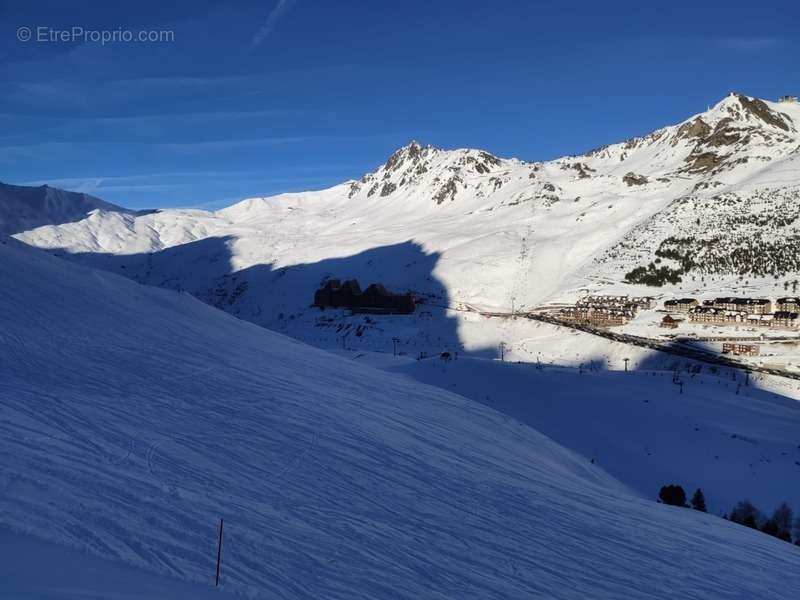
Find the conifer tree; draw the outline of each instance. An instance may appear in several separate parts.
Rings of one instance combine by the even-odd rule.
[[[659,500],[665,504],[677,506],[686,506],[686,496],[685,492],[681,486],[676,484],[668,485],[662,487],[659,493]]]
[[[755,529],[759,529],[759,523],[763,522],[763,517],[759,510],[749,501],[740,501],[734,508],[730,515],[730,520],[732,521]]]
[[[775,536],[785,541],[790,542],[791,540],[791,533],[793,518],[793,512],[786,502],[782,502],[775,510],[770,520],[775,523],[776,531]]]
[[[694,493],[691,499],[691,506],[696,510],[703,512],[707,512],[706,502],[702,491],[699,487]]]

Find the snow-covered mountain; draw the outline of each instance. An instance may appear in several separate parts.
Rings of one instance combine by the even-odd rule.
[[[704,113],[647,135],[579,155],[542,163],[500,159],[480,150],[441,150],[412,143],[393,154],[386,163],[360,180],[322,191],[246,200],[222,211],[168,210],[136,214],[101,205],[82,219],[51,220],[14,231],[26,243],[74,254],[112,254],[121,256],[172,249],[201,240],[224,238],[230,264],[224,274],[213,268],[206,280],[182,286],[202,296],[231,283],[219,279],[221,275],[267,264],[275,271],[412,241],[437,258],[435,276],[448,291],[451,300],[499,307],[530,306],[551,300],[599,278],[625,283],[628,272],[657,258],[700,251],[703,257],[677,268],[682,276],[707,272],[792,275],[799,271],[792,258],[800,150],[800,104],[774,103],[732,94]],[[754,262],[749,273],[747,262],[723,258],[771,214],[781,215],[758,233],[775,261]],[[19,211],[20,200],[8,203],[21,187],[3,191],[0,216],[4,222]],[[429,291],[417,275],[398,277],[386,284]],[[133,275],[159,285],[175,276],[151,271]],[[244,318],[253,317],[244,293],[237,308]],[[628,281],[648,280],[634,275]]]
[[[249,199],[217,212],[176,209],[134,212],[80,200],[68,216],[27,219],[30,226],[5,228],[20,240],[86,264],[120,273],[140,282],[184,290],[239,317],[321,346],[342,346],[342,327],[356,329],[351,321],[324,319],[309,309],[315,289],[326,279],[358,277],[362,283],[379,282],[391,290],[412,290],[429,304],[427,313],[404,321],[401,333],[409,351],[437,350],[450,345],[474,352],[499,345],[503,337],[458,314],[439,314],[443,307],[475,306],[506,311],[571,300],[588,289],[640,293],[731,292],[744,287],[751,293],[780,293],[800,275],[796,249],[800,153],[800,103],[768,102],[733,93],[705,112],[647,135],[578,155],[545,162],[500,159],[482,150],[442,150],[414,143],[400,149],[371,174],[326,190]],[[0,222],[11,222],[28,195],[42,192],[6,187],[0,197]],[[381,336],[377,324],[360,322],[359,341],[385,348],[397,331]],[[505,342],[521,342],[524,338],[514,334]]]
[[[134,211],[130,211],[85,194],[65,191],[45,185],[38,187],[31,187],[0,184],[0,235],[11,235],[47,226],[58,226],[67,223],[83,221],[95,212],[105,214],[113,213],[134,214]]]
[[[0,280],[14,283],[0,287],[0,523],[15,530],[177,578],[212,584],[218,518],[226,519],[222,587],[255,598],[668,598],[792,598],[800,585],[800,556],[795,547],[753,530],[693,510],[660,505],[631,491],[590,461],[567,450],[524,423],[457,395],[326,353],[222,313],[185,294],[139,285],[118,276],[73,265],[9,239],[0,244]],[[3,565],[19,565],[4,581],[18,599],[40,598],[37,587],[58,581],[64,554],[40,547],[41,576],[22,560],[36,547],[16,536],[21,554]],[[134,571],[108,569],[99,594],[117,597]],[[160,578],[148,582],[154,595],[162,581],[173,598],[179,588]],[[102,562],[70,560],[77,571]],[[624,381],[613,387],[624,395]]]

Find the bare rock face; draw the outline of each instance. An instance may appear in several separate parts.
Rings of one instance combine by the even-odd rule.
[[[457,183],[461,181],[458,176],[453,176],[445,182],[445,184],[434,194],[433,199],[437,205],[441,204],[447,200],[454,200],[457,190]]]
[[[485,151],[479,151],[476,156],[469,155],[464,159],[467,166],[471,166],[474,170],[476,172],[480,174],[488,174],[491,170],[492,167],[500,166],[501,162],[498,158]]]
[[[705,138],[711,132],[711,128],[700,116],[691,122],[683,124],[677,131],[677,138],[681,139],[684,138]]]
[[[702,173],[710,171],[721,165],[724,159],[714,152],[704,152],[690,155],[687,159],[688,164],[684,171],[694,173]]]
[[[381,198],[389,195],[397,189],[397,185],[391,182],[386,182],[383,186],[380,193]]]
[[[390,174],[399,170],[407,162],[415,165],[419,162],[423,154],[423,149],[420,144],[412,140],[408,145],[401,148],[391,155],[384,166],[385,173]]]
[[[737,95],[738,99],[744,109],[768,124],[788,132],[791,128],[787,122],[788,117],[771,110],[766,103],[759,99],[751,99],[742,95]]]
[[[628,172],[623,178],[623,182],[627,184],[628,186],[641,185],[648,183],[647,177],[633,173],[634,172]]]
[[[566,163],[561,166],[561,170],[573,170],[577,171],[579,178],[583,179],[591,177],[590,173],[596,172],[596,170],[581,162],[575,162],[573,163]]]
[[[740,130],[737,130],[733,125],[733,119],[729,118],[724,118],[719,121],[711,134],[702,141],[708,146],[715,147],[732,145],[738,142],[742,139]]]

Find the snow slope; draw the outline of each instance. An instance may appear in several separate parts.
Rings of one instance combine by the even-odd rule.
[[[9,241],[0,244],[0,280],[13,283],[0,289],[0,523],[14,529],[187,580],[207,582],[212,571],[217,518],[227,521],[223,588],[265,598],[792,598],[800,585],[800,552],[793,546],[710,515],[659,505],[636,495],[594,465],[563,448],[525,424],[456,395],[336,357],[216,311],[188,295],[142,286],[111,274],[87,270]]]
[[[0,553],[3,557],[0,567],[0,579],[3,589],[3,597],[15,600],[62,600],[66,599],[129,600],[204,600],[214,598],[233,598],[234,596],[202,584],[192,584],[176,578],[170,578],[141,569],[134,568],[115,561],[101,559],[84,552],[7,531],[0,531]]]
[[[730,512],[737,502],[747,499],[769,513],[783,501],[800,508],[800,405],[785,396],[786,390],[769,391],[772,383],[754,375],[746,385],[744,374],[718,368],[716,374],[696,363],[697,373],[690,374],[681,368],[682,389],[673,382],[673,373],[657,362],[659,357],[643,355],[632,358],[630,372],[608,370],[602,359],[579,368],[493,361],[463,357],[445,362],[438,357],[420,361],[383,354],[356,353],[356,360],[458,393],[531,426],[562,445],[590,459],[646,497],[654,497],[665,482],[677,482],[690,492],[702,487],[709,511],[721,516]],[[797,393],[797,382],[786,382]]]

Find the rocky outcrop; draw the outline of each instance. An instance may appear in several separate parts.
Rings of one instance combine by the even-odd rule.
[[[698,117],[690,122],[685,123],[679,127],[676,136],[677,139],[681,139],[704,138],[711,132],[711,127],[700,117]],[[672,144],[676,143],[677,140]]]
[[[381,189],[380,196],[383,197],[387,196],[394,192],[397,188],[397,185],[391,182],[386,182]]]
[[[589,178],[591,173],[595,172],[596,170],[581,162],[576,162],[572,163],[566,163],[560,166],[562,170],[567,170],[571,169],[577,171],[578,177],[582,179]]]
[[[787,122],[788,117],[784,115],[771,110],[766,103],[761,100],[754,98],[752,99],[742,95],[737,95],[738,99],[744,109],[764,122],[768,124],[788,132],[791,128]]]
[[[684,170],[691,173],[702,173],[711,171],[717,167],[723,162],[723,158],[714,152],[703,152],[701,153],[693,154],[686,158],[686,162],[688,163]]]
[[[453,201],[458,190],[457,183],[461,181],[457,176],[453,176],[434,194],[433,199],[437,205],[441,204],[447,200]]]
[[[742,139],[741,129],[737,129],[733,124],[733,119],[729,118],[723,118],[716,125],[712,133],[701,141],[707,146],[714,147],[727,146],[732,145],[738,142]]]
[[[636,186],[643,185],[648,183],[648,178],[642,175],[636,174],[632,172],[628,172],[623,178],[623,182],[630,186]]]

